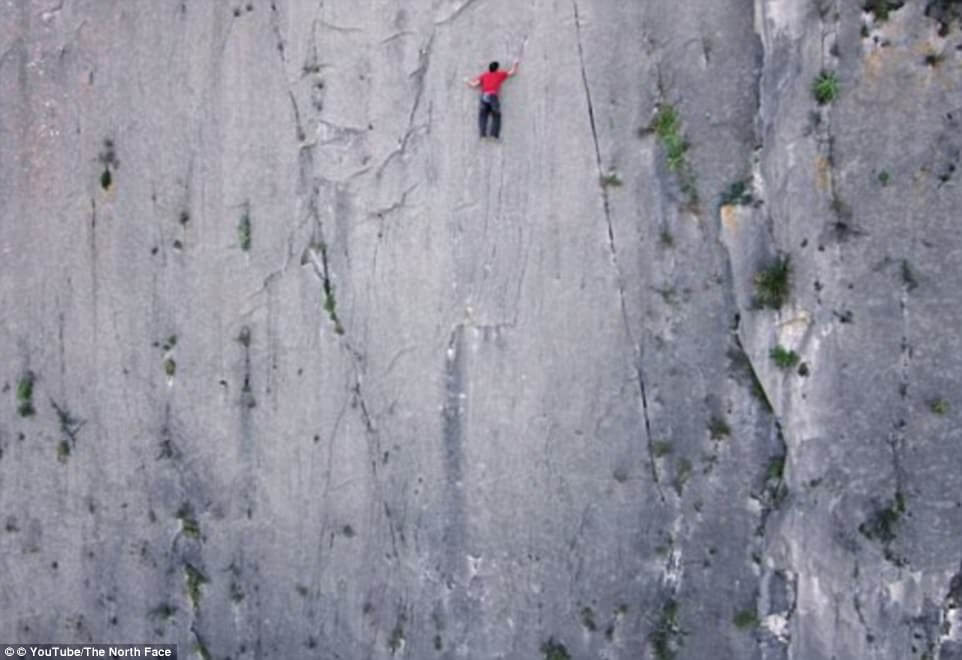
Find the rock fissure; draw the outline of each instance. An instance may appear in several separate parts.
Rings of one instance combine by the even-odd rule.
[[[609,198],[606,186],[600,183],[604,175],[602,158],[590,88],[584,57],[580,16],[577,2],[572,0],[572,5],[577,41],[580,69],[585,95],[589,122],[596,159],[597,173],[602,198],[610,256],[615,272],[621,315],[627,338],[631,343],[634,350],[634,359],[638,393],[645,433],[645,437],[652,477],[662,503],[665,499],[661,485],[655,458],[654,443],[652,437],[647,394],[642,363],[643,353],[639,339],[634,337],[628,313],[622,274],[619,266]]]

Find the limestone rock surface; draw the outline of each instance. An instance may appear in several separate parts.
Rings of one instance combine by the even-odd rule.
[[[962,290],[959,165],[962,148],[962,11],[950,0],[380,0],[1,0],[0,22],[0,642],[168,642],[202,658],[446,659],[962,659]],[[502,87],[502,140],[478,140],[476,91],[463,84],[495,58],[508,65],[520,57],[520,73]]]

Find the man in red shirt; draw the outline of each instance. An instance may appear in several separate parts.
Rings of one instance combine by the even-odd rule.
[[[479,113],[479,121],[480,137],[484,139],[487,135],[488,117],[492,117],[490,135],[494,139],[498,139],[500,132],[501,115],[498,95],[501,85],[507,78],[516,74],[519,64],[517,60],[509,71],[499,70],[499,62],[490,62],[488,72],[484,73],[473,79],[465,81],[471,87],[481,87],[482,92]]]

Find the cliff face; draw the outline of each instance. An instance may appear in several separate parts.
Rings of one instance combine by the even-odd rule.
[[[440,658],[962,658],[962,438],[958,429],[962,372],[957,168],[962,146],[961,37],[953,2],[794,0],[691,0],[687,2],[447,0],[398,2],[6,0],[0,7],[0,413],[0,639],[16,641],[167,641],[209,657]],[[503,88],[502,141],[477,140],[477,93],[462,84],[492,60],[520,57],[521,73]]]

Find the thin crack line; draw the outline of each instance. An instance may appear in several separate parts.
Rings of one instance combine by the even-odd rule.
[[[640,341],[635,341],[630,325],[621,271],[618,261],[608,193],[603,185],[601,191],[606,222],[609,246],[613,265],[615,269],[622,318],[627,336],[633,347],[635,355],[635,368],[638,381],[639,394],[646,436],[646,441],[653,480],[662,502],[666,500],[661,485],[655,460],[646,389],[641,361],[642,357]],[[584,53],[581,32],[580,17],[576,0],[572,0],[576,31],[580,67],[586,97],[589,120],[595,151],[599,182],[603,173],[603,168],[599,141],[587,73],[584,61]]]

